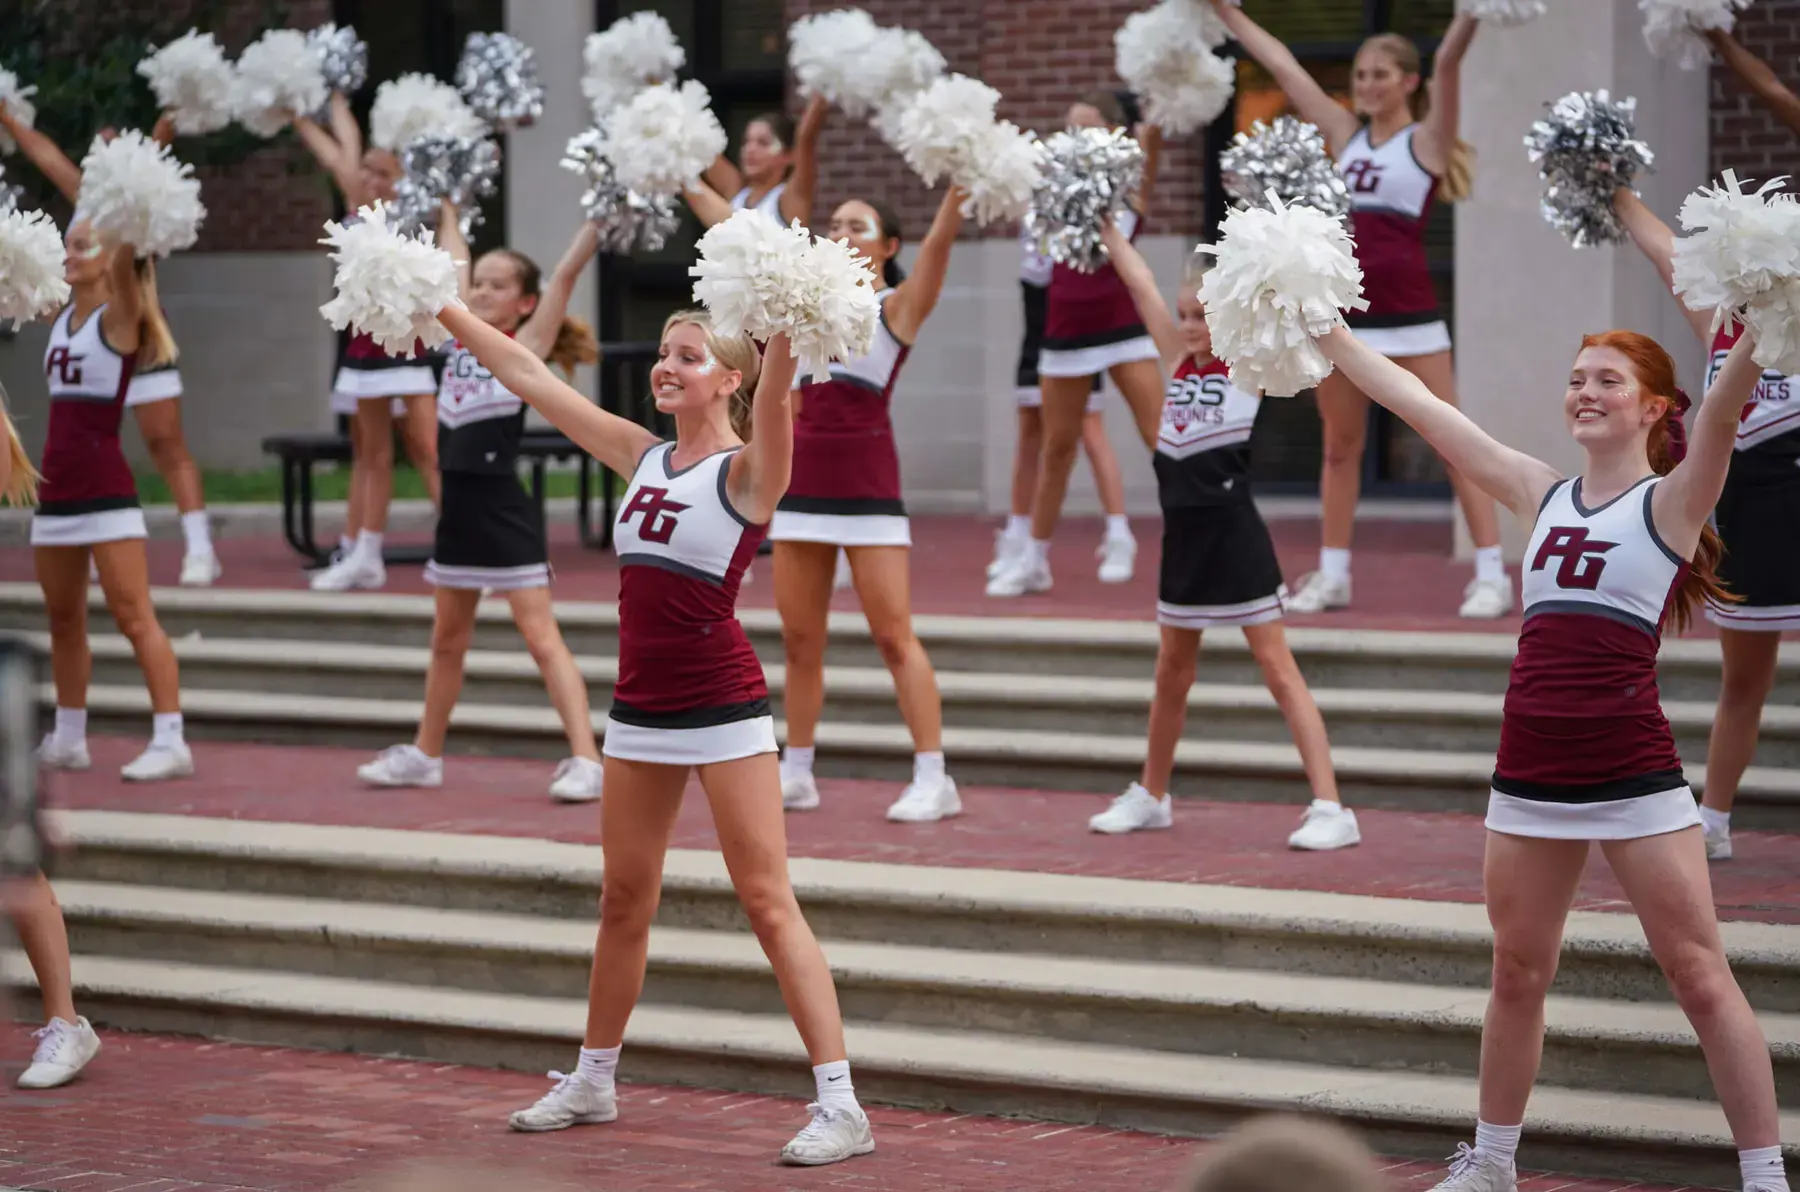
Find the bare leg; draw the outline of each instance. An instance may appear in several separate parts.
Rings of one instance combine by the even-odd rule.
[[[107,603],[119,632],[128,639],[144,676],[155,714],[180,712],[179,668],[173,648],[158,620],[151,600],[144,539],[128,539],[92,545],[92,550]]]
[[[856,589],[878,649],[893,678],[901,714],[912,735],[915,752],[935,753],[942,750],[942,704],[934,669],[912,626],[910,604],[909,547],[852,547],[847,550]]]
[[[775,544],[773,563],[776,605],[782,625],[786,670],[783,704],[789,747],[812,748],[824,701],[823,666],[827,643],[827,626],[838,548],[830,544],[782,541]]]
[[[470,645],[480,597],[480,591],[440,587],[436,591],[431,653],[426,680],[424,706],[414,746],[428,757],[443,757],[449,724],[463,685],[465,657]]]
[[[1335,803],[1341,802],[1331,758],[1326,728],[1317,705],[1289,647],[1280,622],[1245,627],[1244,632],[1253,654],[1261,669],[1267,686],[1279,706],[1293,736],[1315,799]]]
[[[16,933],[39,985],[46,1021],[58,1018],[73,1025],[78,1017],[72,995],[71,956],[65,921],[52,887],[42,873],[32,877],[13,881],[5,892],[8,911]]]
[[[1106,433],[1103,415],[1096,411],[1085,414],[1082,425],[1082,443],[1095,479],[1098,495],[1104,512],[1111,516],[1124,516],[1126,511],[1123,476],[1118,457]]]
[[[1091,378],[1042,377],[1040,383],[1042,395],[1041,417],[1043,446],[1039,469],[1037,490],[1033,501],[1031,534],[1036,541],[1046,542],[1052,537],[1061,515],[1071,474],[1079,448],[1086,401],[1091,389]]]
[[[39,546],[34,548],[34,569],[44,597],[51,642],[51,660],[57,707],[83,710],[91,674],[91,656],[87,631],[89,549],[84,546]]]
[[[1322,424],[1322,451],[1320,487],[1322,511],[1322,543],[1325,548],[1349,549],[1353,538],[1356,507],[1360,493],[1362,461],[1365,448],[1369,400],[1340,374],[1335,372],[1320,383],[1315,393]]]
[[[575,658],[561,635],[547,586],[515,590],[508,594],[515,622],[524,638],[528,649],[544,678],[550,699],[563,725],[573,756],[599,761],[599,757],[586,687]]]
[[[359,427],[361,456],[353,462],[352,486],[360,486],[360,530],[378,534],[385,534],[392,495],[394,461],[393,426],[389,397],[358,400],[354,417]]]
[[[1141,360],[1113,366],[1108,375],[1124,397],[1145,447],[1154,450],[1159,436],[1166,391],[1160,364],[1155,360]]]
[[[1015,516],[1027,517],[1032,513],[1033,503],[1039,480],[1039,466],[1043,440],[1043,424],[1040,409],[1035,406],[1022,406],[1018,408],[1018,433],[1013,467],[1010,511]]]
[[[1709,737],[1703,806],[1722,813],[1731,812],[1742,775],[1753,758],[1765,704],[1775,681],[1781,634],[1721,629],[1719,635],[1723,663],[1720,699]]]
[[[441,477],[437,457],[437,422],[436,399],[434,393],[404,397],[406,409],[402,430],[408,457],[419,474],[434,505],[441,509]]]
[[[1195,680],[1202,637],[1201,632],[1164,625],[1160,627],[1160,643],[1155,665],[1154,693],[1149,715],[1148,742],[1140,782],[1150,794],[1159,798],[1169,793],[1175,755],[1185,723],[1191,690]]]
[[[365,528],[364,513],[365,496],[362,476],[367,449],[367,438],[362,421],[352,413],[347,421],[351,452],[350,478],[347,488],[346,515],[342,537],[353,545],[359,532]]]

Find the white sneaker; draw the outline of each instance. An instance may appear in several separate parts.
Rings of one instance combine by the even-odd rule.
[[[377,590],[385,586],[385,565],[380,558],[369,558],[353,553],[348,557],[313,575],[310,584],[311,589],[317,591],[346,591],[354,589]]]
[[[598,1088],[574,1074],[566,1075],[553,1071],[548,1076],[557,1083],[552,1090],[531,1107],[511,1114],[508,1123],[515,1132],[550,1132],[562,1130],[576,1125],[609,1123],[617,1119],[616,1094],[612,1088]]]
[[[916,779],[905,788],[900,796],[887,810],[886,817],[890,822],[913,823],[934,822],[961,814],[962,807],[955,783],[946,773],[935,778],[922,781]]]
[[[1314,571],[1303,576],[1296,589],[1287,599],[1284,606],[1287,612],[1305,614],[1318,613],[1328,610],[1348,607],[1352,597],[1352,586],[1348,575],[1339,581],[1333,581],[1322,572]]]
[[[820,796],[814,776],[809,772],[790,775],[784,775],[781,779],[783,808],[787,811],[808,811],[816,809],[820,804]]]
[[[1172,825],[1172,798],[1166,794],[1160,799],[1153,796],[1139,783],[1133,781],[1121,795],[1114,798],[1107,809],[1090,817],[1089,826],[1092,831],[1107,834],[1123,834],[1138,830],[1155,829],[1169,829]]]
[[[375,760],[358,768],[358,778],[368,785],[391,788],[414,787],[436,788],[443,784],[443,759],[428,757],[412,743],[391,747],[379,754]]]
[[[859,1109],[852,1112],[816,1104],[807,1106],[813,1118],[782,1150],[780,1157],[782,1164],[801,1166],[820,1166],[840,1162],[851,1157],[870,1153],[875,1149],[868,1117]]]
[[[1354,812],[1347,808],[1316,800],[1306,809],[1301,827],[1289,836],[1288,846],[1293,849],[1327,852],[1360,844],[1360,834]]]
[[[1495,619],[1506,615],[1511,612],[1513,605],[1513,587],[1509,577],[1498,580],[1473,579],[1465,589],[1464,600],[1459,610],[1459,616],[1468,619]]]
[[[44,737],[38,749],[38,759],[43,766],[50,769],[76,771],[89,769],[91,762],[86,738],[70,741],[61,739],[53,732]]]
[[[1473,1148],[1468,1143],[1460,1143],[1447,1178],[1433,1186],[1432,1192],[1517,1192],[1516,1171],[1511,1165],[1500,1166],[1477,1158]]]
[[[588,803],[601,800],[603,791],[603,765],[589,758],[570,757],[557,765],[549,791],[553,800],[564,803]],[[438,764],[439,778],[441,782],[441,760]]]
[[[179,585],[186,587],[209,587],[219,579],[223,571],[215,553],[209,552],[188,554],[184,557],[179,578]]]
[[[177,741],[172,743],[160,744],[154,742],[134,760],[121,768],[120,775],[125,781],[140,782],[160,781],[178,777],[190,776],[195,772],[191,751],[184,742]]]
[[[1134,537],[1108,535],[1095,552],[1100,560],[1098,575],[1099,582],[1110,584],[1128,583],[1134,575],[1137,543]]]
[[[101,1047],[99,1038],[85,1017],[80,1017],[73,1025],[58,1017],[34,1034],[39,1041],[30,1066],[18,1077],[17,1086],[22,1089],[39,1090],[59,1087],[72,1081],[97,1054]]]
[[[1706,855],[1709,861],[1723,861],[1732,859],[1733,853],[1729,825],[1716,828],[1702,821]]]
[[[845,552],[841,548],[837,554],[833,584],[834,590],[843,590],[851,587],[853,583],[853,575]]]
[[[986,575],[989,580],[997,578],[1006,568],[1022,558],[1026,552],[1028,539],[1013,535],[1003,528],[995,533],[995,555],[987,568]]]
[[[1006,598],[1048,592],[1052,586],[1052,577],[1047,561],[1037,562],[1033,558],[1028,548],[1005,566],[986,586],[986,596]]]

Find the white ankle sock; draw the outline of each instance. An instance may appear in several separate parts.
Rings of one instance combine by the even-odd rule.
[[[1108,515],[1106,519],[1106,538],[1111,539],[1133,539],[1133,535],[1128,517],[1124,515]]]
[[[1029,514],[1010,514],[1007,520],[1004,533],[1009,538],[1020,541],[1027,539],[1030,535],[1031,518]]]
[[[153,732],[152,745],[157,746],[171,746],[183,744],[183,714],[177,712],[153,714]]]
[[[341,557],[347,557],[354,550],[356,543],[356,538],[349,534],[345,533],[339,535],[338,548]]]
[[[181,523],[186,553],[190,555],[204,555],[213,553],[213,549],[208,514],[202,509],[181,514]]]
[[[88,714],[86,708],[64,708],[59,706],[55,710],[53,737],[62,742],[71,744],[85,741]]]
[[[790,778],[812,774],[816,747],[800,747],[788,746],[784,753],[780,766],[783,778]]]
[[[1035,564],[1046,564],[1051,540],[1032,537],[1027,540],[1030,560]]]
[[[849,1062],[845,1060],[818,1065],[813,1068],[817,1089],[816,1100],[820,1105],[845,1111],[854,1111],[859,1109],[851,1080]]]
[[[1319,569],[1321,574],[1333,582],[1341,582],[1349,578],[1350,568],[1350,553],[1349,549],[1324,547],[1320,549]]]
[[[1729,832],[1731,812],[1723,812],[1702,805],[1699,810],[1704,828],[1716,833],[1721,831]]]
[[[353,550],[354,554],[365,561],[378,563],[382,561],[383,534],[363,529],[359,534]]]
[[[1491,1165],[1507,1168],[1514,1167],[1516,1154],[1522,1132],[1522,1125],[1500,1126],[1478,1121],[1474,1150],[1477,1157]]]
[[[920,752],[915,754],[913,782],[919,782],[940,779],[945,775],[945,758],[942,751]]]
[[[611,1048],[601,1049],[581,1048],[577,1071],[578,1078],[592,1087],[609,1090],[614,1087],[616,1068],[622,1047],[616,1046]]]
[[[1500,582],[1506,580],[1506,571],[1501,547],[1495,546],[1487,548],[1478,548],[1473,554],[1476,580],[1490,582]]]
[[[1780,1146],[1738,1151],[1742,1182],[1745,1189],[1755,1188],[1759,1192],[1789,1192]]]
[[[1310,805],[1311,809],[1327,815],[1338,815],[1344,812],[1343,804],[1321,799],[1314,799]]]

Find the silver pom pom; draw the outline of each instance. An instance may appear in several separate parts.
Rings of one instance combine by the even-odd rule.
[[[545,91],[539,77],[534,51],[518,39],[505,33],[471,33],[468,38],[456,74],[457,86],[473,111],[498,129],[507,130],[532,124],[542,115]]]
[[[1618,188],[1631,186],[1640,171],[1651,168],[1655,155],[1646,144],[1635,138],[1635,98],[1613,101],[1606,90],[1571,93],[1552,104],[1547,118],[1535,122],[1525,140],[1531,162],[1538,165],[1546,187],[1541,209],[1545,219],[1577,247],[1622,242],[1627,236],[1614,211],[1613,196]]]
[[[329,90],[351,96],[366,84],[368,72],[368,47],[358,36],[353,27],[327,23],[306,33],[308,44],[319,57],[321,70]]]
[[[396,188],[395,225],[407,230],[436,227],[439,203],[447,198],[458,210],[460,225],[465,235],[483,220],[478,199],[494,195],[500,167],[498,147],[492,140],[432,135],[418,137],[406,145],[401,154],[405,175]]]
[[[1347,215],[1352,205],[1347,185],[1331,157],[1318,127],[1284,115],[1269,125],[1257,120],[1247,133],[1240,133],[1219,158],[1225,189],[1240,208],[1271,208],[1270,195],[1278,195],[1286,206],[1307,206],[1339,219]]]
[[[1144,155],[1139,143],[1120,130],[1082,128],[1055,134],[1044,143],[1043,172],[1025,219],[1025,229],[1040,254],[1083,272],[1091,272],[1107,259],[1101,236],[1103,224],[1123,211],[1141,184]]]
[[[680,226],[681,216],[674,195],[646,196],[621,185],[606,153],[604,133],[593,128],[569,140],[561,166],[583,177],[588,187],[581,200],[584,214],[598,228],[601,252],[625,255],[638,250],[658,252]]]

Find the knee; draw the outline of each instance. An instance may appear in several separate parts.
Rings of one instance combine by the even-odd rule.
[[[1155,693],[1160,698],[1176,698],[1185,700],[1197,677],[1197,660],[1159,656],[1155,668]]]
[[[1082,436],[1079,422],[1068,426],[1058,426],[1046,425],[1043,435],[1042,456],[1047,467],[1072,468],[1081,443]]]
[[[784,884],[757,882],[748,884],[738,891],[740,902],[753,930],[760,940],[766,941],[779,936],[801,918],[798,905],[790,887]]]
[[[917,646],[917,639],[910,626],[879,627],[872,630],[873,640],[886,666],[890,669],[896,669],[907,661]]]
[[[1519,1007],[1537,1005],[1544,1001],[1556,971],[1556,956],[1534,956],[1505,947],[1497,943],[1495,947],[1491,996],[1496,1003]]]
[[[605,877],[599,907],[602,932],[632,936],[647,936],[657,908],[659,893],[657,885],[610,877]]]
[[[559,660],[568,652],[556,626],[553,622],[547,625],[533,625],[527,628],[521,628],[528,652],[540,670]]]
[[[47,618],[49,630],[53,638],[63,638],[78,637],[84,632],[87,618],[85,604],[80,601],[70,601],[65,605],[52,605],[47,610]]]
[[[1291,653],[1282,651],[1270,654],[1258,654],[1256,658],[1267,688],[1277,701],[1282,704],[1307,690],[1307,685]]]
[[[1774,680],[1774,668],[1759,669],[1752,673],[1727,668],[1722,676],[1720,702],[1740,708],[1762,706],[1772,691]]]
[[[147,600],[131,600],[117,605],[112,609],[113,617],[119,632],[136,646],[161,632],[153,609]]]
[[[788,666],[815,669],[822,666],[826,650],[827,633],[823,626],[789,624],[784,622],[782,632],[785,656]]]
[[[450,625],[434,624],[431,647],[434,655],[461,657],[466,654],[472,643],[472,625],[464,624]]]
[[[1322,438],[1322,459],[1328,465],[1359,464],[1364,453],[1366,435],[1364,426],[1359,422],[1348,426],[1326,426]]]
[[[1701,946],[1684,946],[1661,963],[1672,993],[1686,1015],[1691,1019],[1711,1018],[1734,997],[1741,996],[1723,953]]]

